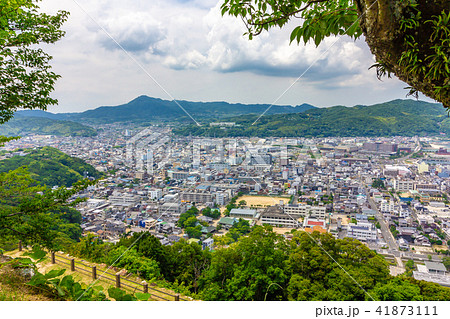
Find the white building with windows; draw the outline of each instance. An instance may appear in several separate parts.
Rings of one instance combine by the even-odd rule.
[[[383,213],[391,213],[395,211],[395,205],[393,201],[392,200],[388,201],[386,200],[382,200],[380,204],[380,211]]]
[[[150,190],[149,193],[149,197],[153,200],[158,200],[162,198],[162,190],[160,189],[153,189],[155,190]]]
[[[112,204],[118,206],[133,206],[137,204],[142,200],[139,196],[131,194],[122,194],[116,193],[114,194],[113,194],[108,198],[111,203]]]
[[[296,205],[284,205],[283,208],[285,214],[290,215],[291,215],[297,218],[300,217],[310,217],[320,219],[325,219],[327,215],[326,212],[326,206],[315,206],[300,204]]]
[[[393,182],[393,186],[396,191],[404,192],[406,191],[410,191],[415,189],[414,181],[410,180],[405,180],[395,179]]]
[[[250,219],[250,220],[254,218],[256,214],[256,210],[252,209],[245,209],[235,208],[230,211],[230,217],[239,219],[240,218],[246,219]]]
[[[299,224],[298,220],[294,217],[284,213],[282,207],[278,206],[271,206],[264,211],[261,216],[261,224],[268,224],[277,227],[294,228],[298,228]]]
[[[225,205],[229,198],[228,193],[224,192],[217,192],[216,195],[215,200],[218,205]]]
[[[362,241],[376,241],[377,237],[377,232],[376,228],[372,223],[366,222],[358,222],[357,224],[353,224],[353,223],[348,224],[347,233],[347,237],[353,238]]]

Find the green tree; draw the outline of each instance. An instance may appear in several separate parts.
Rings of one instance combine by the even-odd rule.
[[[411,271],[414,270],[415,267],[414,260],[410,259],[411,260],[408,260],[405,264],[406,269]]]
[[[273,27],[283,27],[293,18],[300,18],[302,23],[291,32],[290,40],[299,42],[313,40],[317,47],[325,37],[333,35],[338,36],[346,35],[356,39],[363,35],[377,61],[375,65],[378,78],[392,73],[411,86],[410,95],[419,91],[432,98],[443,103],[445,107],[450,107],[450,68],[448,59],[450,47],[450,11],[447,0],[428,1],[424,0],[357,0],[310,0],[288,1],[262,0],[224,0],[222,7],[222,14],[226,13],[241,18],[248,29],[247,33],[250,39]]]
[[[248,237],[243,237],[240,241],[226,249],[219,249],[213,254],[210,267],[203,275],[200,281],[201,294],[203,299],[208,300],[283,300],[285,291],[284,288],[288,280],[285,263],[287,256],[287,251],[288,247],[283,237],[274,233],[269,226],[256,226]]]
[[[192,216],[188,218],[183,224],[183,226],[184,228],[195,227],[198,222],[197,218],[194,216]]]
[[[383,180],[382,180],[378,178],[376,179],[374,179],[372,183],[372,187],[377,188],[386,189],[385,185],[384,184]]]
[[[383,301],[416,301],[423,300],[421,293],[420,287],[411,283],[400,278],[395,277],[394,279],[385,284],[380,284],[376,286],[370,293],[376,300]]]
[[[51,190],[43,186],[39,186],[24,167],[19,169],[0,174],[0,240],[4,241],[20,239],[26,243],[37,243],[51,249],[56,248],[53,240],[62,228],[59,225],[63,222],[55,214],[55,212],[78,204],[83,199],[77,199],[69,203],[69,199],[79,191],[94,183],[86,180],[81,181],[77,183],[70,189],[62,187],[55,190]],[[74,237],[78,237],[78,230],[72,228],[70,236]]]
[[[66,11],[59,11],[55,16],[39,12],[38,0],[17,0],[13,1],[7,0],[0,0],[0,121],[0,125],[11,119],[18,108],[34,109],[38,108],[44,110],[50,105],[56,104],[57,100],[51,98],[50,93],[53,89],[55,82],[59,76],[52,72],[49,62],[52,58],[37,45],[54,43],[64,36],[64,32],[60,28],[69,15]]]
[[[450,271],[450,257],[446,257],[448,256],[445,257],[442,259],[443,263],[447,270],[448,271]]]
[[[172,282],[175,282],[189,288],[194,292],[198,292],[198,281],[203,272],[209,267],[211,258],[209,250],[203,251],[201,246],[196,243],[189,244],[184,240],[180,240],[180,241],[167,248],[168,259],[169,263],[169,273],[166,279]]]
[[[196,225],[198,226],[191,226],[186,228],[185,231],[187,235],[191,238],[195,238],[200,239],[200,238],[202,235],[202,226],[200,225]]]

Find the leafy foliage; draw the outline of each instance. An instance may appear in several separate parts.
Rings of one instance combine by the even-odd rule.
[[[43,186],[38,186],[27,170],[23,168],[0,174],[0,242],[9,241],[19,239],[27,243],[37,243],[51,249],[58,247],[55,239],[68,236],[63,233],[70,229],[69,236],[77,240],[81,231],[76,223],[70,223],[76,216],[76,214],[68,208],[79,203],[82,199],[69,200],[76,194],[83,189],[92,184],[92,182],[85,180],[77,182],[70,190],[62,187],[55,190],[51,190]]]
[[[56,80],[59,76],[52,72],[49,63],[51,56],[35,46],[42,43],[55,43],[65,34],[60,28],[67,18],[68,12],[60,11],[53,16],[39,12],[37,1],[27,0],[0,0],[0,7],[0,125],[11,119],[18,108],[35,109],[46,109],[50,105],[58,103],[49,96]]]
[[[377,178],[378,179],[374,179],[371,186],[375,188],[386,189],[384,182],[381,179]]]
[[[219,210],[217,209],[212,210],[210,207],[208,207],[202,210],[202,214],[207,217],[214,218],[212,219],[216,219],[220,218],[221,214]]]
[[[317,47],[325,37],[332,35],[348,35],[356,39],[363,33],[357,22],[358,18],[357,8],[354,1],[346,0],[335,1],[321,0],[280,1],[262,0],[249,1],[233,0],[225,0],[222,6],[222,14],[227,13],[234,16],[242,18],[248,30],[249,39],[272,27],[282,27],[287,24],[292,17],[303,19],[302,25],[297,26],[291,33],[290,40],[299,42],[303,40],[305,44],[312,39]]]
[[[33,178],[42,183],[51,187],[55,185],[68,187],[77,182],[83,179],[84,172],[87,172],[90,177],[97,178],[103,176],[94,167],[88,164],[81,159],[70,156],[52,147],[43,147],[43,148],[32,150],[25,156],[15,156],[11,158],[0,161],[0,172],[7,172],[24,166],[28,166],[28,171],[32,174]]]
[[[283,28],[293,17],[303,21],[291,31],[290,40],[299,43],[303,40],[305,44],[312,39],[317,47],[325,37],[347,35],[357,40],[364,32],[366,41],[377,59],[376,67],[378,78],[393,73],[411,86],[410,95],[419,91],[443,103],[445,107],[449,107],[450,73],[449,61],[450,17],[448,1],[425,1],[415,0],[381,1],[375,6],[373,1],[333,0],[301,0],[297,1],[259,0],[224,0],[222,6],[222,15],[227,14],[241,18],[248,30],[247,34],[250,40],[255,36],[274,27]]]
[[[412,78],[424,78],[431,83],[442,83],[439,85],[432,85],[436,99],[440,101],[447,101],[450,94],[450,12],[447,7],[447,12],[443,9],[439,15],[435,16],[428,20],[421,13],[424,8],[420,8],[418,3],[414,1],[408,1],[408,5],[405,10],[405,16],[400,22],[400,29],[404,34],[404,44],[405,49],[402,53],[398,61],[399,65],[404,67],[405,73]],[[431,31],[429,38],[433,45],[429,47],[423,47],[419,38],[423,36],[419,29],[421,25],[426,25]],[[418,90],[412,87],[409,94],[416,94]]]
[[[178,221],[178,226],[182,228],[193,227],[198,221],[196,217],[199,212],[197,208],[193,206],[184,213],[181,214]]]
[[[300,231],[293,232],[293,237],[290,241],[274,232],[268,225],[254,227],[247,235],[239,237],[236,242],[225,248],[218,248],[214,251],[202,250],[200,245],[182,240],[170,246],[162,246],[158,239],[147,233],[134,234],[128,238],[123,238],[116,245],[106,244],[86,245],[86,249],[106,252],[97,261],[111,264],[118,260],[116,264],[138,274],[147,280],[160,282],[164,280],[174,287],[195,295],[202,300],[373,300],[450,300],[450,289],[434,284],[415,280],[409,277],[393,277],[389,275],[389,266],[385,259],[360,242],[350,238],[336,239],[329,234],[320,234],[316,232],[311,235]],[[124,292],[114,291],[111,297],[117,300],[146,300],[149,296],[141,295],[129,296]],[[248,224],[241,222],[240,230],[246,233]],[[83,257],[98,255],[84,253]]]
[[[86,137],[93,136],[97,134],[96,130],[88,126],[73,122],[37,117],[23,117],[15,115],[17,116],[8,122],[0,126],[0,134],[8,136],[13,136],[29,134],[30,133],[46,135],[67,136],[82,136]]]

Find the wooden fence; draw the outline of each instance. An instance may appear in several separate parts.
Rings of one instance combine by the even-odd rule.
[[[130,280],[122,276],[118,273],[112,273],[105,271],[98,271],[96,266],[90,266],[71,258],[55,254],[54,252],[51,252],[51,264],[61,264],[70,267],[70,270],[74,272],[78,271],[86,275],[91,276],[92,280],[102,280],[114,284],[116,288],[121,288],[135,292],[137,291],[150,294],[152,299],[156,300],[173,301],[187,301],[189,300],[181,298],[179,294],[173,295],[161,290],[157,289],[151,283],[151,287],[145,282],[141,283]]]
[[[118,273],[115,274],[104,271],[99,274],[96,266],[90,266],[71,258],[58,255],[54,252],[51,252],[51,264],[62,264],[70,267],[70,270],[74,272],[79,271],[89,276],[94,280],[101,280],[115,284],[115,287],[125,289],[133,292],[139,291],[145,293],[149,293],[154,300],[175,301],[188,301],[187,299],[181,298],[179,294],[173,295],[161,290],[155,288],[153,283],[150,288],[147,282],[139,283],[123,277]],[[22,241],[18,242],[18,250],[22,252],[23,248]],[[83,266],[83,268],[78,266]]]

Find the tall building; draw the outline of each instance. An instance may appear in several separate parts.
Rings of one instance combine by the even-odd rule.
[[[398,144],[393,143],[389,143],[375,142],[376,143],[371,142],[367,142],[363,144],[363,148],[365,151],[379,153],[393,153],[397,152],[398,148]]]

